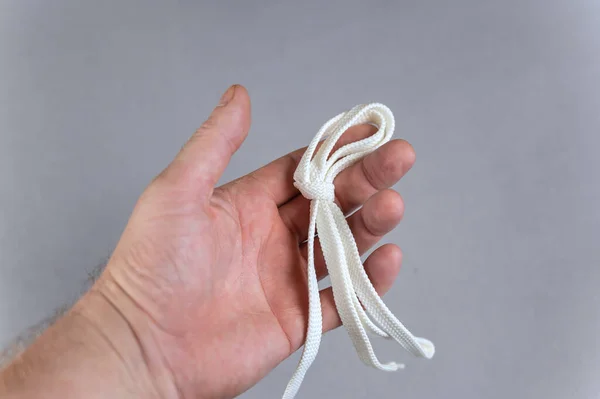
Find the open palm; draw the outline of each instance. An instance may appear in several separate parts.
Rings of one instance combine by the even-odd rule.
[[[159,390],[174,392],[185,398],[232,397],[246,390],[302,345],[307,323],[306,247],[310,203],[294,188],[292,176],[304,149],[297,150],[237,180],[215,188],[216,183],[230,159],[246,137],[250,122],[250,103],[246,89],[236,85],[224,98],[223,102],[184,147],[173,162],[149,186],[141,197],[105,272],[95,288],[118,307],[131,324]],[[397,182],[414,163],[414,152],[407,142],[395,139],[341,173],[335,181],[337,202],[346,214],[363,207],[347,218],[362,254],[400,222],[404,205],[399,194],[388,188]],[[365,262],[365,267],[378,292],[383,293],[390,287],[400,267],[401,253],[397,246],[388,244],[376,249]],[[330,287],[321,291],[324,332],[340,325]],[[364,125],[353,128],[342,137],[340,145],[368,136],[374,132],[373,127]],[[316,265],[318,278],[326,277],[327,271],[317,242]]]

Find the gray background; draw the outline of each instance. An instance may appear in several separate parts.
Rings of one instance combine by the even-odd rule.
[[[403,270],[386,302],[417,333],[432,339],[439,349],[433,361],[414,360],[395,346],[378,345],[388,358],[408,361],[407,370],[390,374],[368,369],[359,362],[343,329],[327,336],[301,391],[301,397],[504,398],[596,398],[600,393],[599,313],[600,259],[600,181],[600,2],[592,1],[272,1],[253,2],[5,0],[0,3],[0,342],[4,346],[11,338],[78,294],[89,272],[112,252],[137,197],[151,178],[163,168],[214,105],[222,91],[231,83],[245,83],[253,100],[253,126],[249,138],[229,166],[224,181],[239,176],[288,151],[307,144],[324,120],[360,102],[379,101],[392,107],[398,120],[397,135],[412,142],[417,152],[417,164],[398,186],[407,204],[404,222],[385,240],[401,244],[405,254]],[[297,354],[242,397],[246,398],[278,398],[296,366]]]

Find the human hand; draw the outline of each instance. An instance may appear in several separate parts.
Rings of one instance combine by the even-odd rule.
[[[293,152],[243,177],[219,187],[215,186],[230,158],[245,140],[250,124],[250,100],[244,87],[234,86],[224,96],[221,103],[182,149],[173,162],[150,184],[141,197],[103,275],[79,304],[80,310],[86,302],[103,303],[124,320],[137,347],[133,349],[122,349],[124,340],[113,339],[113,330],[103,328],[103,312],[86,312],[87,317],[100,329],[124,363],[142,365],[153,386],[150,390],[162,397],[201,398],[229,398],[246,391],[303,344],[307,324],[306,245],[310,203],[294,188],[292,176],[304,149]],[[403,213],[403,203],[399,194],[390,189],[412,166],[415,156],[412,146],[402,140],[393,140],[341,173],[335,180],[336,200],[345,214],[363,206],[347,219],[361,254],[368,250],[399,223]],[[402,254],[397,246],[389,244],[376,249],[363,264],[379,294],[388,291],[399,270]],[[320,292],[324,333],[340,325],[331,287]],[[366,137],[375,132],[373,127],[362,124],[343,135],[338,146]],[[315,263],[319,280],[327,275],[326,267],[317,241]],[[132,361],[129,355],[144,359]]]

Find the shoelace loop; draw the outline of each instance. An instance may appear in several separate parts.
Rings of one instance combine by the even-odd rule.
[[[381,363],[375,354],[367,333],[393,339],[415,356],[431,358],[436,350],[432,342],[424,338],[415,337],[392,313],[377,294],[364,269],[356,243],[343,213],[335,202],[335,189],[333,181],[340,172],[389,141],[394,132],[395,122],[392,112],[384,104],[372,103],[358,106],[331,119],[323,125],[304,153],[294,175],[294,186],[311,202],[307,246],[309,313],[307,334],[301,359],[283,395],[284,399],[294,398],[307,371],[317,354],[321,340],[322,320],[319,291],[314,262],[314,243],[317,229],[323,254],[331,281],[337,311],[351,339],[360,359],[366,364],[385,371],[395,371],[405,366],[396,362]],[[367,123],[378,126],[377,132],[367,138],[345,145],[333,152],[335,144],[346,130],[352,126]],[[322,137],[326,138],[317,150]]]

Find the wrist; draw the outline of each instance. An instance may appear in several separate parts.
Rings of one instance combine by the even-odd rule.
[[[166,384],[149,369],[147,359],[140,343],[139,334],[111,298],[111,294],[106,294],[103,289],[92,288],[70,311],[47,330],[24,352],[0,373],[0,396],[35,398],[39,397],[50,398],[76,397],[97,398],[113,397],[118,398],[138,397],[151,398],[164,398],[171,397],[164,388]],[[119,306],[124,301],[119,298]]]
[[[152,397],[158,397],[162,399],[180,399],[181,396],[170,368],[166,362],[157,338],[160,332],[151,318],[113,278],[110,273],[105,273],[102,277],[90,291],[89,295],[95,295],[118,316],[117,321],[120,326],[116,329],[122,330],[122,334],[113,336],[112,345],[121,355],[134,378],[139,378],[142,370],[145,377],[145,386],[152,386],[152,391],[157,393]]]

